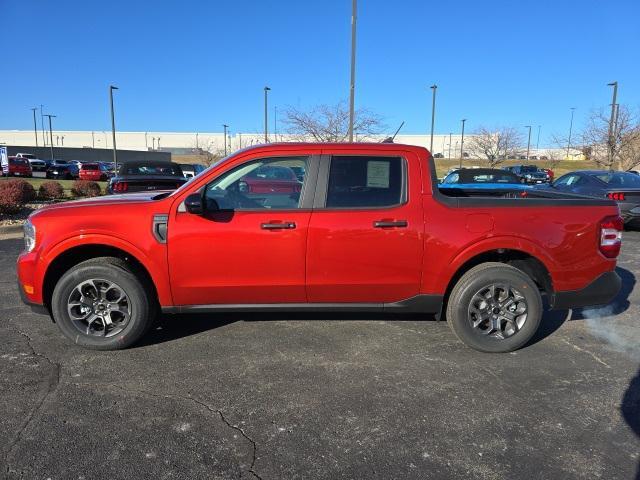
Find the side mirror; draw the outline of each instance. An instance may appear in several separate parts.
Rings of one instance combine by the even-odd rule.
[[[203,199],[201,193],[194,193],[187,196],[184,202],[187,212],[194,214],[199,215],[203,214],[204,210],[203,205]]]

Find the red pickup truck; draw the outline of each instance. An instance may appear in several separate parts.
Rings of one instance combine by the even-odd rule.
[[[498,196],[468,197],[460,189],[451,197],[439,191],[432,155],[422,147],[391,144],[269,144],[241,150],[214,165],[176,191],[114,195],[53,205],[34,212],[25,226],[25,250],[18,259],[18,281],[23,300],[37,311],[49,313],[66,336],[79,345],[100,350],[128,347],[142,337],[159,313],[265,310],[278,311],[374,311],[436,314],[446,318],[456,335],[469,346],[485,352],[507,352],[525,345],[538,329],[543,313],[543,296],[551,308],[560,309],[609,303],[620,289],[620,279],[614,271],[621,244],[622,221],[615,202],[605,199],[588,199],[545,191],[525,196],[501,191]],[[265,165],[304,171],[301,189],[242,189]]]

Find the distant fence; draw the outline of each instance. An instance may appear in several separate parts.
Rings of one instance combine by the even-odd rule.
[[[53,147],[54,159],[67,161],[72,160],[83,160],[93,162],[101,161],[108,162],[113,161],[113,150],[109,149],[85,148],[59,147]],[[117,149],[117,156],[118,162],[147,160],[164,161],[171,162],[171,153],[167,152],[151,151],[122,150]],[[12,156],[18,153],[29,153],[34,155],[41,159],[51,159],[51,151],[49,147],[17,146],[7,145],[8,156]]]

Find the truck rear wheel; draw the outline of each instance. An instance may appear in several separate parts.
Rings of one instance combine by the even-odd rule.
[[[470,347],[483,352],[499,353],[513,351],[525,345],[538,330],[543,312],[543,307],[540,293],[534,281],[521,270],[502,263],[488,262],[472,268],[462,276],[454,287],[449,298],[446,315],[450,326],[458,338]]]
[[[113,350],[127,348],[140,339],[152,324],[156,311],[156,303],[151,289],[144,280],[135,274],[123,260],[110,257],[100,257],[80,263],[64,273],[54,288],[51,305],[54,319],[65,336],[77,344],[87,348],[99,350]]]

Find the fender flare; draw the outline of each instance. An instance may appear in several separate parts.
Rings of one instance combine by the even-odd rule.
[[[48,248],[44,254],[40,256],[41,273],[38,277],[44,279],[52,263],[61,255],[67,251],[74,248],[91,245],[112,247],[121,250],[135,258],[147,271],[156,287],[158,295],[158,299],[161,305],[172,304],[172,300],[170,290],[168,272],[160,266],[150,259],[147,254],[128,241],[112,235],[107,235],[99,233],[82,233],[67,238]],[[44,284],[39,287],[44,288]]]

